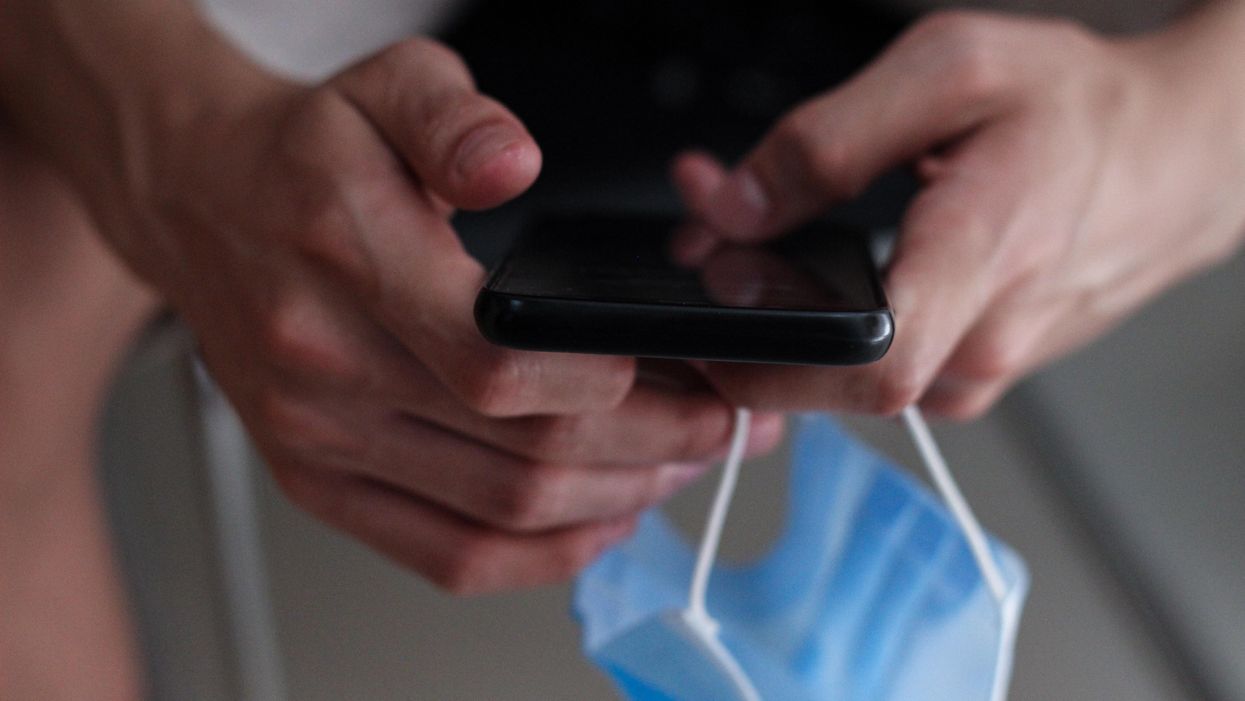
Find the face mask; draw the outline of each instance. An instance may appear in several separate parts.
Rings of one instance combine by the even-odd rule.
[[[1018,556],[980,531],[915,409],[903,417],[946,504],[931,495],[924,486],[865,447],[826,416],[803,416],[795,433],[788,515],[782,536],[767,556],[749,565],[710,570],[746,436],[747,412],[743,411],[698,557],[657,510],[644,515],[634,537],[604,555],[577,580],[573,609],[582,624],[584,653],[614,679],[626,697],[635,700],[722,701],[889,701],[1002,701],[1007,693],[1015,636],[1027,587],[1027,572]]]

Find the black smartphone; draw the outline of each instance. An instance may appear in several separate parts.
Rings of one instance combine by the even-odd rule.
[[[547,216],[532,221],[488,279],[475,302],[475,319],[482,334],[496,344],[522,349],[669,358],[799,364],[844,365],[874,362],[885,354],[893,337],[893,319],[864,232],[822,221],[763,245],[749,246],[712,242],[693,256],[677,251],[689,233],[678,219],[594,214]]]

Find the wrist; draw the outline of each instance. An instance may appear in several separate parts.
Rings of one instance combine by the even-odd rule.
[[[0,4],[0,105],[18,131],[44,151],[81,191],[103,228],[116,232],[136,228],[122,213],[154,188],[169,160],[163,151],[193,141],[202,125],[240,112],[281,85],[281,81],[263,71],[213,32],[186,3],[175,0],[129,0],[124,3],[93,3],[85,5],[59,0],[16,0]]]

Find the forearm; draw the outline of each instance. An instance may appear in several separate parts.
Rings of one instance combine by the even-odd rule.
[[[211,30],[184,0],[127,0],[123,2],[86,3],[69,0],[10,0],[0,4],[0,108],[23,136],[40,146],[78,186],[89,185],[88,200],[104,228],[119,231],[128,228],[120,208],[101,207],[101,201],[124,201],[150,191],[160,176],[154,152],[164,144],[173,143],[223,112],[239,109],[271,80]]]

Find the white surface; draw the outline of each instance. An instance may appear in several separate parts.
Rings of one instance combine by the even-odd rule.
[[[249,0],[197,0],[206,17],[238,46],[261,64],[284,74],[305,79],[320,78],[403,37],[436,29],[458,3],[453,0]]]

